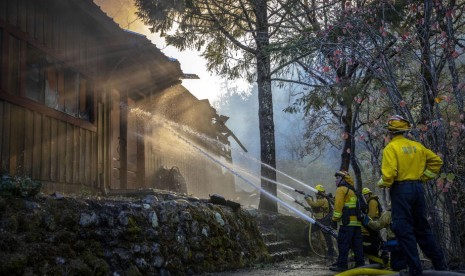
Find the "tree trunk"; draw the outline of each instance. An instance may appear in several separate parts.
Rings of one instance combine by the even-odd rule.
[[[431,62],[431,54],[429,38],[430,38],[431,11],[432,7],[431,1],[424,1],[424,23],[417,27],[418,31],[418,35],[419,41],[421,48],[421,66],[420,70],[422,79],[423,92],[422,97],[421,122],[424,123],[432,119],[433,117],[433,112],[432,107],[434,104],[434,96],[435,80],[433,72],[434,68]]]
[[[361,195],[362,187],[363,189],[363,184],[361,172],[361,169],[357,161],[355,151],[356,144],[355,140],[356,128],[356,120],[357,120],[360,109],[360,105],[355,102],[353,103],[357,106],[355,106],[355,109],[353,113],[352,112],[352,117],[350,123],[351,123],[350,136],[351,144],[350,155],[350,159],[351,165],[354,171],[355,177],[355,188],[357,192]]]
[[[433,57],[431,52],[430,37],[432,21],[433,4],[431,0],[424,0],[424,21],[422,25],[418,26],[418,35],[421,48],[421,72],[423,91],[421,114],[422,114],[421,122],[437,122],[437,125],[432,124],[433,131],[430,136],[426,137],[432,146],[432,150],[441,153],[444,164],[442,170],[448,172],[449,164],[448,150],[446,144],[445,127],[442,118],[441,112],[435,104],[434,100],[438,92],[438,68],[432,63]],[[439,233],[444,233],[445,230],[442,223],[432,225],[433,232],[435,232],[440,245],[443,249],[447,257],[448,251],[446,250],[448,246],[446,242],[445,235]],[[441,221],[437,213],[434,208],[430,208],[429,214],[433,221]],[[435,192],[431,186],[427,185],[425,189],[436,197]],[[452,213],[450,204],[444,204],[448,214]],[[432,202],[428,202],[430,206],[436,206],[437,202],[436,199]],[[452,229],[451,236],[455,235]]]
[[[341,120],[341,124],[343,125],[344,133],[344,140],[341,155],[341,160],[340,169],[343,170],[349,171],[351,155],[352,141],[351,135],[352,133],[351,129],[352,119],[352,108],[344,103],[341,103],[341,107],[345,109],[345,114],[343,114]]]
[[[257,47],[257,53],[256,57],[257,67],[257,81],[258,89],[259,117],[260,145],[262,166],[261,167],[261,175],[266,179],[276,180],[276,168],[275,145],[274,128],[273,109],[271,85],[270,64],[270,57],[266,50],[269,44],[267,5],[267,0],[257,0],[255,8],[257,23],[257,35],[256,39]],[[277,188],[275,184],[263,179],[261,179],[261,186],[263,190],[260,195],[259,209],[269,211],[278,212],[277,202],[270,195],[277,197]]]
[[[446,39],[446,57],[451,78],[452,92],[455,98],[458,111],[461,115],[461,122],[464,123],[464,109],[463,96],[459,87],[459,76],[456,65],[454,56],[453,56],[455,49],[455,32],[452,17],[445,14],[446,10],[451,10],[455,9],[456,1],[449,1],[449,6],[447,7],[440,5],[435,6],[440,24],[441,29],[447,34]],[[452,205],[453,198],[456,193],[449,191],[444,193],[444,199],[445,208],[447,211],[447,216],[443,219],[449,222],[450,238],[448,252],[452,252],[450,257],[457,257],[463,255],[460,239],[461,228],[456,218],[456,211],[453,203]],[[449,172],[454,171],[455,168],[452,160],[444,164],[443,171]],[[446,145],[446,141],[438,141],[443,144]]]

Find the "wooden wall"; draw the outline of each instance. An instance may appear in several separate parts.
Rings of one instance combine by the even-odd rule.
[[[22,40],[26,40],[33,45],[60,60],[66,64],[80,69],[81,73],[95,73],[102,69],[102,54],[105,50],[101,43],[106,39],[102,33],[98,33],[98,28],[94,28],[96,23],[81,14],[77,7],[71,11],[69,7],[74,7],[73,1],[67,0],[0,0],[0,20],[15,30],[15,35]]]
[[[36,180],[55,183],[54,187],[58,189],[60,185],[70,185],[75,187],[63,187],[59,190],[66,191],[72,190],[77,191],[87,190],[97,189],[97,137],[95,132],[83,129],[70,124],[4,101],[0,101],[0,158],[1,172],[13,175],[26,175]]]
[[[120,79],[118,73],[133,72],[133,68],[142,69],[136,61],[136,68],[122,63],[121,54],[122,48],[133,54],[127,41],[121,36],[122,30],[89,0],[0,0],[0,28],[15,40],[21,41],[22,50],[28,43],[41,51],[64,67],[75,72],[97,87],[92,102],[95,118],[83,119],[59,111],[25,97],[23,75],[18,94],[7,90],[7,85],[0,86],[0,173],[8,173],[12,175],[25,175],[48,184],[49,190],[74,191],[96,189],[98,185],[113,189],[152,187],[151,178],[160,166],[177,166],[188,182],[188,193],[203,197],[216,193],[234,192],[234,181],[232,176],[223,173],[221,168],[179,141],[173,140],[173,135],[153,140],[151,136],[145,136],[143,141],[131,133],[132,129],[137,129],[126,116],[112,117],[110,100],[105,92],[112,88],[107,81],[111,78]],[[156,74],[156,83],[124,82],[114,82],[114,86],[128,85],[128,87],[114,87],[128,93],[145,86],[161,87],[158,83],[178,81],[176,76],[165,70]],[[120,139],[126,139],[128,134],[131,147],[122,149],[127,151],[121,167],[129,176],[112,178],[113,160],[118,156],[112,151],[120,149]],[[187,124],[197,121],[197,117],[191,115],[201,112],[191,107],[182,107],[177,99],[174,103],[174,117]],[[147,68],[164,67],[169,63],[152,56],[155,65],[147,64]],[[181,98],[189,98],[188,104],[199,101],[185,90]],[[144,75],[147,80],[154,82],[151,75]],[[166,134],[153,132],[154,138]]]
[[[43,103],[35,102],[25,98],[24,89],[25,68],[23,64],[20,80],[20,92],[12,92],[3,84],[0,90],[0,172],[12,175],[24,175],[47,184],[45,189],[66,192],[74,192],[96,189],[98,184],[97,168],[98,168],[97,130],[94,119],[82,119],[68,115],[47,106]],[[78,72],[91,82],[95,80],[96,73],[105,68],[101,54],[105,49],[99,41],[105,40],[94,26],[94,21],[75,6],[71,0],[0,0],[0,25],[4,36],[11,36],[21,42],[21,49],[25,49],[27,44],[32,45],[68,69]],[[96,102],[88,102],[97,107]],[[90,101],[96,101],[96,97]]]
[[[221,168],[221,166],[211,160],[195,148],[179,138],[169,130],[165,128],[155,127],[151,135],[147,132],[145,141],[146,157],[146,182],[148,187],[157,188],[154,184],[154,173],[162,166],[169,168],[173,166],[178,167],[181,173],[186,180],[188,189],[188,194],[201,198],[207,198],[213,194],[220,194],[230,199],[235,197],[235,190],[234,179],[232,174]],[[214,158],[218,158],[215,154],[211,154]]]

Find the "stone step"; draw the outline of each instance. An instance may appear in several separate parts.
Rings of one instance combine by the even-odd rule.
[[[290,250],[293,246],[291,241],[284,240],[286,241],[277,241],[268,243],[267,241],[266,245],[267,247],[269,252],[272,253],[289,250],[289,248]]]
[[[265,243],[271,242],[275,242],[279,239],[277,239],[277,235],[275,233],[271,232],[265,232],[267,233],[262,233],[261,235]]]
[[[294,259],[299,256],[301,256],[303,255],[302,250],[295,248],[284,251],[281,251],[273,253],[270,254],[272,258],[273,262],[281,262],[281,261]]]

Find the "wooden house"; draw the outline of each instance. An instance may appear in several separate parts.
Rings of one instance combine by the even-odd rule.
[[[168,130],[146,126],[147,122],[135,115],[132,111],[137,108],[151,113],[168,104],[170,109],[163,113],[179,124],[185,124],[201,134],[195,140],[204,135],[220,142],[221,146],[211,146],[205,141],[197,141],[215,157],[231,162],[228,137],[234,134],[224,125],[226,118],[217,114],[208,102],[196,99],[180,84],[183,73],[178,62],[167,57],[144,36],[123,30],[90,0],[1,0],[0,5],[0,50],[1,54],[0,95],[0,173],[15,176],[28,176],[43,183],[45,192],[59,191],[65,193],[89,193],[153,188],[153,175],[160,166],[177,166],[188,182],[188,193],[201,196],[216,192],[215,185],[221,190],[234,191],[234,178],[219,165],[199,157],[198,153],[175,152],[166,147],[172,145],[175,133],[161,135]],[[219,184],[209,185],[213,181]]]

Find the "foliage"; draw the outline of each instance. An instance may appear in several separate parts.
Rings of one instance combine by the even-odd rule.
[[[152,26],[150,31],[160,33],[167,43],[181,50],[192,48],[202,52],[202,56],[207,60],[207,69],[230,79],[245,78],[252,81],[256,74],[254,66],[249,66],[254,62],[256,49],[255,40],[257,31],[254,25],[255,16],[252,5],[247,0],[242,7],[238,1],[190,1],[186,0],[170,1],[160,0],[156,1],[136,0],[137,14],[147,25]]]
[[[0,179],[0,196],[9,197],[33,197],[39,193],[42,186],[41,182],[31,180],[29,177],[21,176],[11,177],[8,175],[3,175]]]
[[[295,70],[303,90],[303,97],[287,110],[294,112],[300,107],[310,116],[315,116],[313,110],[329,109],[333,113],[341,126],[341,139],[338,145],[345,145],[349,139],[353,142],[350,148],[343,148],[343,154],[351,154],[351,165],[372,164],[372,169],[365,177],[379,175],[379,161],[384,143],[382,127],[387,116],[398,113],[407,117],[414,125],[411,138],[419,140],[440,154],[445,163],[443,169],[444,173],[433,187],[428,189],[428,201],[431,206],[440,206],[442,213],[430,213],[434,220],[440,218],[448,223],[434,231],[449,233],[442,238],[443,248],[448,248],[449,257],[460,253],[463,246],[465,225],[457,223],[456,216],[463,208],[463,183],[464,169],[459,160],[463,159],[464,125],[463,86],[458,81],[463,73],[461,62],[463,23],[463,1],[371,1],[362,6],[359,1],[339,1],[328,4],[312,1],[313,5],[307,10],[319,19],[307,23],[314,32],[303,37],[298,35],[302,43],[293,41],[291,45],[300,45],[304,49],[312,52],[296,64]],[[308,133],[323,132],[310,124]],[[319,145],[313,134],[309,143]],[[351,126],[347,119],[350,114],[353,120]],[[342,9],[337,10],[337,5],[342,5]],[[304,28],[299,32],[307,34]],[[459,235],[462,242],[456,241]]]

